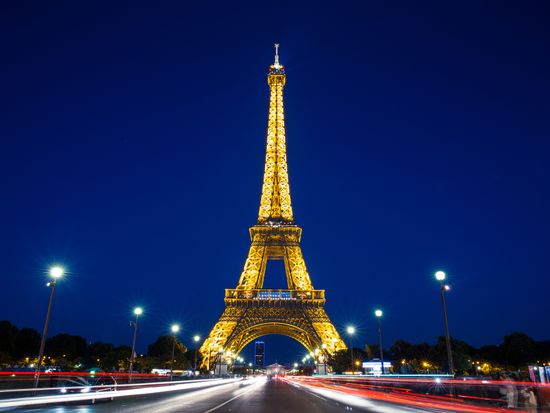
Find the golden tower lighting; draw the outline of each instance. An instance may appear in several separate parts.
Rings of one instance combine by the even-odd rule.
[[[300,243],[302,229],[294,223],[289,183],[283,98],[283,91],[286,81],[284,66],[279,63],[278,46],[276,45],[275,63],[271,65],[267,79],[270,90],[269,110],[264,175],[257,223],[250,228],[251,246],[236,288],[225,290],[225,310],[200,348],[204,368],[210,368],[221,356],[220,347],[236,355],[250,342],[264,335],[273,334],[285,335],[303,344],[310,353],[321,346],[328,354],[347,348],[324,310],[325,291],[314,289],[303,258]],[[263,288],[266,266],[268,260],[284,260],[288,289],[271,290]]]

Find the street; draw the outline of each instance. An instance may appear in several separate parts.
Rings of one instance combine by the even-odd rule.
[[[404,412],[418,412],[423,410],[367,400],[352,396],[342,396],[335,393],[337,397],[333,400],[330,396],[314,394],[304,387],[300,387],[278,379],[269,380],[262,378],[254,380],[225,384],[211,388],[174,393],[118,398],[113,401],[82,405],[55,405],[3,410],[20,413],[29,412],[80,413],[113,412],[143,413],[150,412],[160,413],[183,412],[189,413],[234,412],[252,413],[329,412],[348,412],[352,410],[358,411],[391,413]]]

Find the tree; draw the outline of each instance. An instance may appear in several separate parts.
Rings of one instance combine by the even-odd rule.
[[[513,333],[504,337],[504,341],[500,346],[500,354],[502,358],[502,362],[507,365],[517,368],[525,364],[536,361],[535,358],[535,341],[530,337],[524,333],[518,332]]]
[[[113,351],[114,347],[112,344],[108,343],[99,342],[95,342],[87,346],[86,353],[85,363],[88,367],[101,366],[101,362],[109,353]]]
[[[535,343],[535,351],[536,359],[544,363],[549,364],[550,364],[550,341],[541,341]]]
[[[455,372],[459,374],[469,370],[471,367],[471,362],[470,362],[476,351],[472,346],[463,341],[455,339],[451,336],[451,346]],[[444,336],[440,336],[435,347],[438,354],[438,361],[443,370],[448,371],[448,358],[446,346],[446,341]]]
[[[30,328],[23,328],[19,330],[16,339],[16,348],[14,354],[15,360],[20,360],[28,357],[31,359],[38,356],[41,338],[39,332],[34,329]]]
[[[103,370],[108,371],[116,371],[121,370],[126,371],[129,367],[129,360],[131,352],[131,348],[128,346],[119,346],[114,348],[105,355],[100,361],[100,366]]]
[[[357,371],[360,367],[356,366],[352,366],[351,353],[349,349],[345,350],[340,350],[336,352],[328,358],[328,363],[336,373],[342,373],[345,371]],[[354,361],[361,361],[367,358],[367,353],[361,349],[355,348],[353,350],[353,355]]]
[[[55,357],[63,357],[72,360],[86,356],[87,348],[87,344],[85,338],[68,334],[58,334],[46,340],[46,354]]]
[[[14,361],[14,356],[16,348],[16,340],[18,332],[18,328],[7,320],[2,320],[4,321],[0,321],[0,363],[5,365],[10,364]]]
[[[172,367],[170,363],[174,337],[172,336],[159,336],[156,341],[148,346],[148,356],[156,358],[160,364],[166,368]],[[190,368],[191,364],[186,357],[187,349],[176,337],[176,343],[174,355],[175,361],[174,368],[183,368],[185,369]]]

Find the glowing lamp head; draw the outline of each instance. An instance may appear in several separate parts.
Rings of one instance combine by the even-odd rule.
[[[374,313],[377,318],[378,318],[382,317],[383,313],[383,311],[379,309],[376,309]]]
[[[143,309],[140,307],[136,307],[133,312],[137,316],[139,316],[143,314]]]
[[[355,327],[351,326],[348,326],[346,330],[349,335],[351,335],[355,334]]]
[[[193,338],[194,342],[198,342],[200,340],[200,336],[199,335],[195,335]]]
[[[446,278],[446,273],[443,271],[437,271],[435,274],[435,276],[436,280],[441,281],[445,280]]]
[[[55,267],[50,268],[49,273],[52,278],[57,279],[61,278],[63,276],[64,272],[64,271],[63,267],[57,266],[53,266]]]
[[[450,285],[444,285],[444,289],[445,291],[449,291],[451,289]]]
[[[172,334],[173,332],[174,334],[179,332],[180,330],[180,326],[177,324],[173,324],[171,327]]]

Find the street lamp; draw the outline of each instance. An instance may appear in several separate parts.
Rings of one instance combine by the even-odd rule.
[[[378,320],[379,343],[380,356],[381,364],[381,374],[384,374],[384,370],[383,351],[382,329],[381,327],[381,319],[383,315],[383,311],[379,309],[376,309],[374,313]]]
[[[171,327],[171,331],[173,335],[173,343],[171,357],[171,364],[170,362],[171,368],[170,381],[174,380],[173,379],[173,371],[174,357],[176,341],[176,335],[180,330],[180,326],[177,324],[173,324]]]
[[[195,376],[196,375],[197,363],[197,356],[198,342],[200,341],[200,337],[199,335],[195,335],[193,338],[193,339],[195,343],[195,351],[194,364],[194,368],[193,372]]]
[[[51,288],[50,298],[49,301],[46,318],[42,335],[41,340],[39,351],[39,355],[36,369],[35,376],[34,388],[37,388],[39,383],[40,370],[44,352],[45,344],[49,323],[50,318],[53,299],[57,280],[61,278],[64,274],[64,268],[59,266],[54,266],[50,268],[49,273],[51,280],[46,285]]]
[[[348,334],[350,337],[350,348],[351,360],[351,364],[352,370],[354,369],[354,365],[353,348],[353,335],[355,334],[355,330],[356,331],[354,326],[348,326],[346,330]]]
[[[134,326],[134,330],[130,360],[129,371],[129,382],[131,382],[132,378],[134,359],[136,340],[137,334],[138,320],[139,316],[143,314],[143,310],[141,307],[137,307],[135,308],[134,308],[133,312],[135,316],[135,321],[133,322]]]
[[[449,329],[448,322],[446,305],[445,296],[445,292],[450,290],[449,285],[442,284],[446,278],[446,273],[442,271],[436,271],[435,276],[436,280],[439,281],[440,285],[441,296],[443,311],[445,329],[446,347],[447,349],[448,365],[449,372],[452,376],[454,373],[454,367],[452,351]]]

